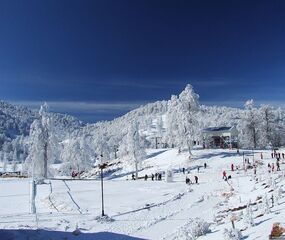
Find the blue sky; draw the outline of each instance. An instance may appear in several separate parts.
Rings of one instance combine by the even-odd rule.
[[[86,121],[110,120],[142,104],[158,100],[169,99],[171,94],[178,94],[188,83],[192,84],[199,95],[201,103],[241,107],[247,99],[252,98],[258,103],[271,103],[283,107],[285,98],[283,91],[285,84],[285,2],[281,0],[277,1],[232,1],[178,0],[174,1],[160,0],[76,0],[51,0],[47,1],[29,0],[2,0],[0,4],[0,99],[35,107],[43,101],[49,102],[52,110],[70,113]]]

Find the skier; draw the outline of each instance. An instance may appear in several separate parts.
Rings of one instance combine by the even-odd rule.
[[[272,173],[273,173],[275,168],[274,163],[272,163]]]
[[[197,167],[197,172],[199,173],[200,166]]]
[[[183,170],[183,174],[185,174],[185,168],[183,166],[182,172]]]
[[[207,164],[205,162],[204,164],[204,169],[208,168],[207,167]]]
[[[261,152],[260,157],[261,155],[261,160],[263,160],[263,154]]]
[[[231,164],[231,171],[234,171],[234,164]]]
[[[268,164],[268,171],[270,174],[271,170],[271,166],[269,162]]]
[[[155,173],[155,180],[158,180],[158,173]]]
[[[151,180],[154,181],[154,174],[151,175]]]
[[[189,179],[187,175],[186,177],[186,180],[185,181],[187,185],[190,184],[190,177]]]
[[[158,173],[158,180],[161,180],[162,178],[162,174],[160,173]]]
[[[285,158],[285,154],[283,152],[282,154],[282,158],[284,159]]]
[[[148,177],[147,173],[144,178],[145,181],[147,181]]]
[[[227,179],[227,175],[225,169],[223,172],[223,180],[224,178],[226,182]]]
[[[132,180],[135,180],[135,176],[136,175],[132,174]]]
[[[271,154],[272,159],[274,156],[273,151]]]
[[[198,184],[198,178],[199,177],[195,176],[195,183]]]
[[[276,164],[277,166],[277,171],[281,171],[280,166],[280,164],[278,160]]]
[[[73,179],[76,177],[76,174],[74,170],[73,170],[71,175]]]

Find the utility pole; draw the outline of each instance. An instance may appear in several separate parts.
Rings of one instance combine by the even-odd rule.
[[[103,177],[104,177],[103,173],[103,169],[105,169],[108,165],[107,163],[103,163],[99,165],[99,167],[101,171],[101,197],[102,213],[102,217],[105,216],[104,209],[104,194],[103,181]]]

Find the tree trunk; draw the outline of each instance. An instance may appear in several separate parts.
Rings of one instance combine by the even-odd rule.
[[[138,162],[136,159],[135,164],[135,178],[138,179]]]
[[[43,176],[46,180],[47,176],[47,162],[48,161],[47,154],[47,147],[48,145],[49,144],[45,143],[44,148],[44,176]]]

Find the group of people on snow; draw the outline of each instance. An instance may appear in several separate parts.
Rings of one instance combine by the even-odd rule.
[[[189,177],[187,176],[186,177],[185,182],[188,186],[189,185],[193,183]],[[198,182],[198,176],[194,176],[194,180],[196,184],[200,184]]]
[[[162,179],[162,175],[161,173],[157,173],[153,174],[152,172],[151,176],[149,176],[146,174],[145,173],[144,180],[147,181],[149,177],[150,178],[151,178],[152,181],[156,180],[157,181],[161,181]],[[132,175],[132,179],[135,180],[135,177],[133,173]]]

